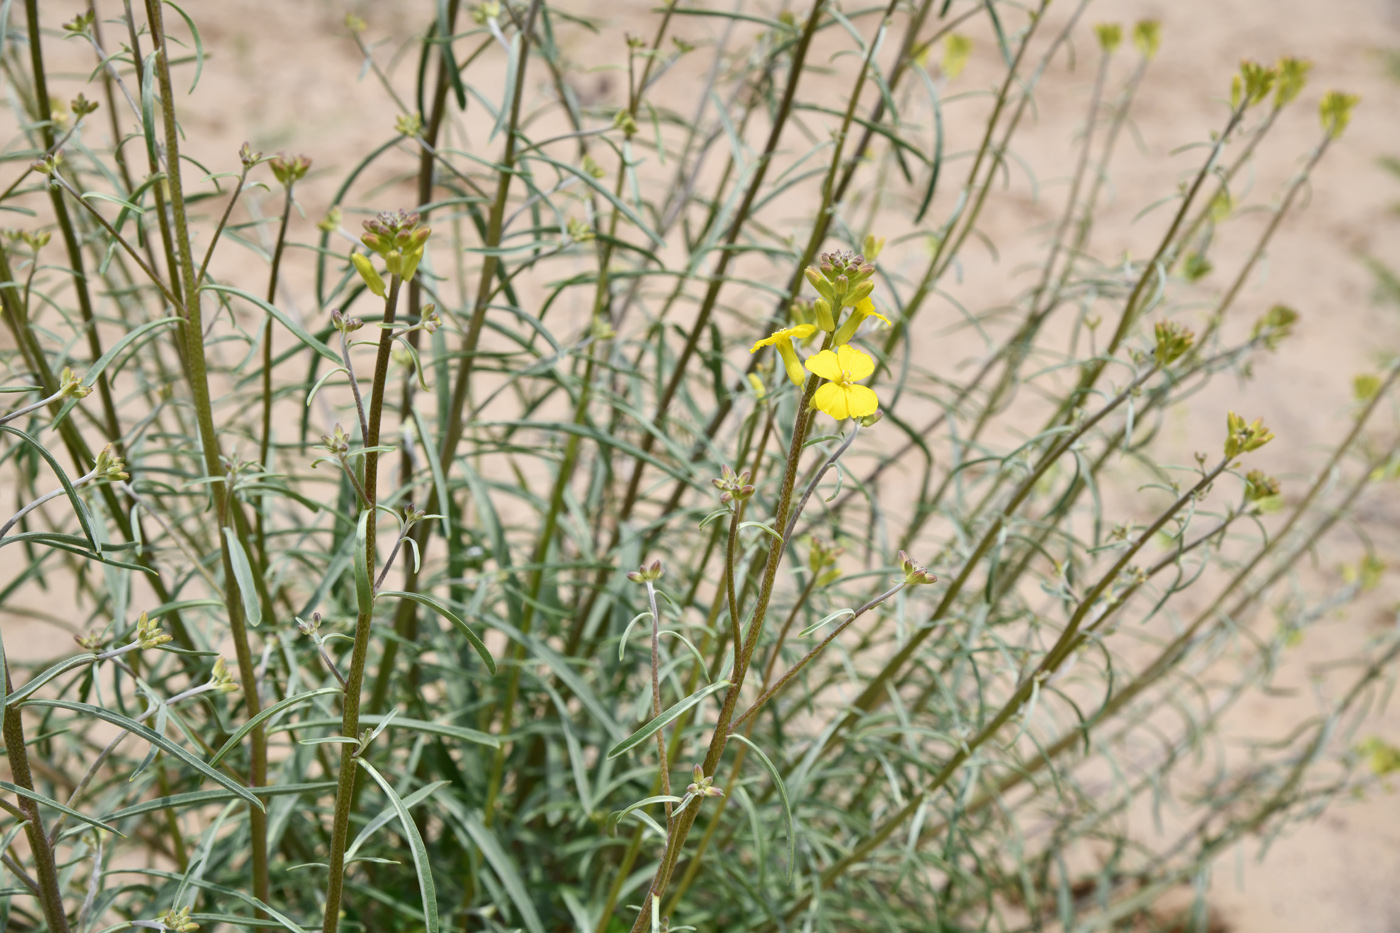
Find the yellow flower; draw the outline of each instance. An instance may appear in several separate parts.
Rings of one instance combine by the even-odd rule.
[[[807,369],[819,377],[830,381],[818,388],[813,397],[812,405],[839,421],[852,417],[857,418],[873,414],[878,410],[878,399],[875,392],[867,387],[854,384],[858,380],[866,378],[873,374],[875,367],[871,356],[843,344],[834,352],[825,349],[806,361]]]
[[[786,371],[791,381],[800,388],[805,382],[805,374],[792,345],[792,340],[804,340],[816,332],[816,327],[811,324],[801,324],[774,332],[768,337],[757,341],[751,349],[751,354],[764,346],[774,346],[782,357]]]
[[[890,320],[883,315],[875,311],[872,300],[868,296],[856,304],[851,314],[837,331],[834,338],[834,342],[839,345],[844,344],[854,337],[859,328],[868,317],[875,317],[882,321],[888,326],[892,326]]]

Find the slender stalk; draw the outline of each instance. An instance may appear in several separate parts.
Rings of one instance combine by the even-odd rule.
[[[379,452],[373,449],[379,445],[385,389],[393,342],[391,334],[402,281],[398,275],[394,275],[389,284],[368,409],[367,451],[364,462],[364,493],[368,501],[365,510],[370,516],[366,524],[366,573],[374,580],[376,545],[375,524],[377,497]],[[353,805],[358,767],[355,760],[358,750],[354,743],[344,743],[341,747],[338,781],[328,860],[329,873],[322,933],[335,933],[339,925],[345,870],[344,860]],[[346,677],[341,736],[355,740],[359,734],[359,713],[373,617],[372,605],[362,605],[358,611],[350,669]]]
[[[265,320],[261,336],[263,353],[261,370],[262,392],[262,415],[259,441],[258,464],[260,469],[271,471],[273,466],[269,463],[270,440],[272,432],[272,405],[273,401],[272,378],[273,363],[272,334],[273,317],[269,314]],[[295,184],[295,176],[287,178],[284,188],[284,202],[270,268],[266,299],[269,304],[275,304],[281,262],[285,246]],[[256,540],[261,562],[264,567],[269,566],[266,545],[266,509],[258,508],[255,513]],[[201,281],[203,273],[202,268],[195,281]],[[233,198],[228,206],[231,211]]]
[[[209,485],[217,521],[220,554],[225,583],[225,606],[234,642],[246,712],[251,719],[261,711],[256,664],[251,649],[240,590],[235,577],[229,543],[230,532],[241,539],[233,513],[240,508],[226,481],[213,414],[204,350],[200,287],[197,279],[184,199],[174,92],[169,69],[169,49],[163,22],[163,4],[158,0],[145,0],[146,15],[155,51],[154,65],[159,86],[167,168],[166,180],[172,216],[173,235],[184,293],[182,335],[185,363],[195,409],[205,472],[213,481]],[[254,897],[267,904],[269,889],[266,813],[261,806],[248,805]],[[267,775],[266,729],[260,724],[250,732],[250,784],[264,787]],[[247,553],[247,540],[239,540]]]
[[[54,933],[68,933],[69,927],[63,903],[53,848],[45,832],[38,802],[16,795],[17,805],[25,816],[24,831],[29,844],[37,878],[31,880],[21,869],[15,873],[32,887],[40,900],[48,929]],[[12,781],[25,790],[34,791],[19,704],[6,704],[3,715],[3,732]],[[4,673],[7,696],[14,693],[7,662]]]

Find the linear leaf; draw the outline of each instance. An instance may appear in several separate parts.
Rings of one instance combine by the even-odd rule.
[[[789,843],[789,859],[787,873],[787,878],[789,885],[793,877],[795,866],[795,826],[789,796],[784,782],[776,767],[760,747],[745,736],[736,731],[729,736],[740,741],[752,750],[769,773],[777,789],[783,805]]]
[[[242,738],[258,726],[272,717],[283,711],[315,697],[342,693],[341,688],[337,686],[317,689],[292,696],[264,709],[237,729],[224,744],[208,761],[210,767],[217,766],[222,759],[227,754],[241,742]]]
[[[93,705],[63,700],[27,700],[24,706],[61,709],[102,720],[125,730],[160,748],[209,779],[231,791],[237,796],[262,810],[264,806],[249,789],[209,766],[179,745],[132,719]]]
[[[730,686],[729,680],[721,680],[709,685],[703,689],[668,708],[610,750],[607,755],[608,760],[614,759],[628,752],[644,742],[662,728],[696,705],[704,699],[720,690]]]
[[[446,619],[466,637],[486,665],[493,676],[497,673],[497,668],[494,659],[484,643],[469,627],[464,621],[439,601],[423,594],[404,591],[391,590],[381,592],[379,596],[389,596],[407,599],[432,609]]]
[[[38,792],[30,790],[0,779],[0,788],[16,795],[36,802],[40,804],[57,810],[85,824],[122,836],[125,835],[113,827],[99,820],[87,816]]]
[[[412,851],[415,870],[417,875],[426,923],[425,933],[439,933],[438,904],[426,847],[405,803],[381,774],[362,757],[355,759],[357,764],[364,769],[383,791],[396,812]]]

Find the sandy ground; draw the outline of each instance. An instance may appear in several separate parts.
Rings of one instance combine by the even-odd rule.
[[[1227,386],[1232,406],[1262,416],[1287,443],[1270,447],[1259,466],[1286,476],[1304,471],[1345,429],[1351,374],[1372,369],[1379,353],[1400,351],[1400,313],[1372,302],[1372,280],[1358,258],[1367,253],[1400,268],[1400,181],[1376,167],[1378,157],[1400,154],[1400,86],[1386,77],[1382,52],[1400,49],[1400,2],[1390,0],[1098,0],[1086,21],[1162,19],[1163,49],[1143,88],[1136,111],[1138,142],[1123,145],[1114,167],[1114,196],[1099,241],[1142,251],[1161,228],[1155,216],[1133,223],[1133,215],[1196,163],[1193,152],[1171,154],[1176,147],[1203,139],[1219,120],[1230,74],[1241,56],[1268,61],[1286,53],[1315,61],[1310,87],[1275,131],[1253,178],[1260,199],[1268,200],[1318,138],[1315,103],[1332,86],[1361,94],[1364,100],[1349,132],[1318,170],[1306,210],[1290,221],[1239,302],[1242,324],[1279,300],[1303,313],[1296,340],[1261,365],[1253,383]],[[369,19],[371,37],[403,36],[430,13],[429,2],[344,3],[338,0],[190,0],[185,8],[198,20],[210,54],[199,89],[182,112],[191,154],[216,171],[232,171],[238,144],[305,153],[316,169],[300,190],[306,216],[295,233],[307,238],[343,172],[391,134],[395,109],[371,80],[357,80],[361,58],[340,24],[349,8]],[[1400,797],[1392,793],[1341,805],[1275,843],[1262,864],[1249,846],[1219,866],[1209,900],[1238,933],[1395,933],[1400,924]],[[991,199],[982,227],[999,243],[1016,243],[995,267],[989,256],[970,249],[961,299],[983,308],[1026,286],[1006,272],[1036,254],[1037,240],[1024,234],[1056,214],[1070,141],[1082,122],[1091,68],[1068,72],[1061,60],[1047,75],[1039,95],[1038,118],[1017,144],[1045,184],[1038,201],[1022,177]],[[574,41],[569,54],[585,62],[593,45],[614,57],[624,31],[648,32],[653,3],[583,0],[578,11],[612,18],[602,36]],[[1350,638],[1394,623],[1394,573],[1378,597],[1345,621]],[[1290,728],[1289,707],[1261,699],[1243,711],[1267,735]],[[980,40],[963,80],[969,89],[989,84],[998,70],[994,46]],[[1369,518],[1383,554],[1400,566],[1393,501]],[[36,633],[21,654],[61,651],[50,629],[8,619],[6,632]],[[1392,706],[1369,730],[1400,745],[1400,708]],[[1180,426],[1182,446],[1219,436],[1213,413],[1206,427]],[[283,304],[306,314],[313,310],[294,273]],[[73,3],[57,0],[42,4],[47,26],[69,17]],[[215,270],[232,276],[247,259],[226,250]],[[600,74],[590,93],[615,94],[620,83]],[[411,64],[404,61],[395,75],[408,88]],[[1202,399],[1202,411],[1219,412],[1222,401]],[[1082,30],[1079,51],[1088,60],[1091,45]],[[1060,0],[1054,15],[1067,16],[1070,0]]]

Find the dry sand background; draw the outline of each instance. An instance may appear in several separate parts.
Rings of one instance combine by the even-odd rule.
[[[1177,146],[1202,139],[1220,119],[1220,102],[1239,57],[1305,56],[1316,62],[1308,91],[1275,131],[1259,165],[1256,183],[1266,201],[1317,138],[1316,101],[1333,86],[1363,95],[1352,127],[1316,174],[1310,205],[1289,222],[1240,302],[1245,322],[1276,301],[1286,301],[1304,314],[1295,340],[1261,366],[1253,383],[1229,386],[1233,406],[1260,416],[1288,443],[1271,446],[1258,465],[1283,475],[1302,470],[1344,431],[1351,374],[1373,368],[1379,353],[1400,351],[1400,312],[1371,302],[1372,280],[1357,257],[1369,253],[1400,269],[1400,182],[1375,166],[1379,156],[1400,154],[1400,86],[1386,77],[1381,52],[1400,49],[1400,0],[1096,0],[1085,21],[1161,19],[1163,47],[1139,97],[1136,113],[1142,146],[1122,145],[1114,167],[1115,202],[1105,217],[1106,229],[1129,246],[1159,233],[1152,217],[1133,225],[1131,216],[1145,203],[1164,193],[1195,161],[1194,154],[1169,155]],[[295,233],[306,239],[343,172],[385,139],[394,114],[374,82],[357,80],[361,58],[341,26],[350,8],[370,21],[369,37],[404,36],[431,13],[427,0],[361,3],[338,0],[190,0],[184,6],[199,24],[210,56],[199,89],[182,111],[191,153],[216,171],[232,169],[236,147],[246,139],[265,151],[284,149],[312,156],[317,171],[298,190],[307,215]],[[1400,793],[1336,806],[1321,820],[1290,832],[1259,865],[1251,848],[1217,871],[1210,900],[1238,933],[1395,933],[1400,930]],[[1068,72],[1061,63],[1051,69],[1038,96],[1038,121],[1023,132],[1017,147],[1055,176],[1082,119],[1091,69]],[[625,30],[649,35],[653,4],[632,0],[579,0],[576,11],[606,19],[602,37],[576,37],[568,51],[575,60],[588,62],[592,45],[614,60]],[[1014,240],[1058,210],[1053,186],[1038,204],[1024,183],[992,198],[983,226],[997,242]],[[958,293],[974,307],[986,307],[1025,285],[1008,274],[1022,256],[1012,253],[994,271],[989,258],[969,256],[969,284]],[[1378,596],[1345,622],[1346,637],[1358,639],[1396,621],[1394,573]],[[50,654],[67,641],[35,622],[7,619],[6,645],[29,641],[24,654]],[[1400,507],[1392,500],[1368,518],[1383,556],[1400,566]],[[1243,711],[1262,734],[1279,734],[1292,726],[1289,706],[1261,699]],[[988,83],[997,70],[993,49],[981,42],[963,80],[969,89]],[[1400,746],[1400,708],[1394,707],[1369,730]],[[44,0],[45,25],[57,25],[79,6],[66,0]],[[1204,427],[1182,424],[1183,442],[1219,436],[1214,413]],[[284,303],[312,311],[294,276]],[[397,75],[406,89],[411,79],[407,63]],[[1053,12],[1063,18],[1071,2],[1060,0]],[[1289,675],[1302,687],[1305,676],[1301,665]],[[1087,30],[1081,30],[1080,51],[1088,51]]]

